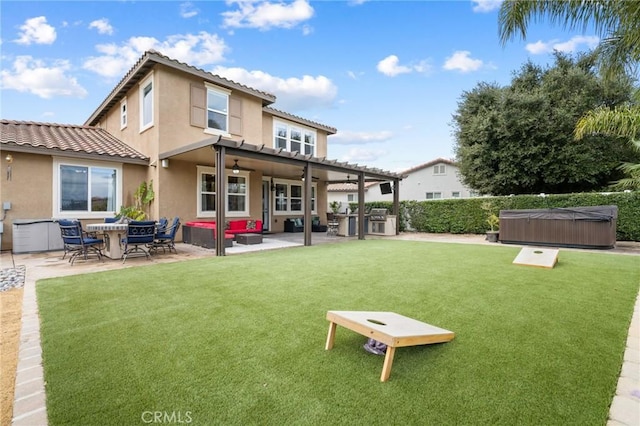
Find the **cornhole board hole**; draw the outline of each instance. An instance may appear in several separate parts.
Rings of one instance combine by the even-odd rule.
[[[454,338],[454,332],[447,330],[391,312],[349,311],[328,311],[326,318],[330,323],[325,349],[329,350],[333,348],[336,329],[337,324],[371,339],[372,338],[387,345],[380,381],[385,382],[389,379],[396,347],[401,347],[448,342]]]
[[[546,268],[553,268],[558,261],[559,249],[553,249],[530,247],[523,247],[513,262],[513,264]]]

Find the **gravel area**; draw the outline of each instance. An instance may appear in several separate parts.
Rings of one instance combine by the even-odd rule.
[[[20,288],[24,286],[26,269],[25,266],[17,266],[14,268],[8,268],[0,270],[0,291],[6,291],[13,288]]]

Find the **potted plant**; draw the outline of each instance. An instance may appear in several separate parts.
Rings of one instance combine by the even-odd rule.
[[[498,242],[499,236],[499,218],[494,211],[494,208],[491,202],[484,202],[481,207],[486,213],[486,221],[489,226],[489,230],[486,233],[486,240],[490,242]]]
[[[337,201],[332,201],[329,205],[330,208],[334,214],[336,214],[340,211],[339,210],[341,203]]]
[[[144,180],[139,186],[134,193],[134,206],[121,206],[120,212],[115,216],[122,221],[130,221],[132,220],[137,221],[144,220],[147,216],[145,209],[149,207],[155,196],[153,188],[153,181],[151,180],[148,185]]]

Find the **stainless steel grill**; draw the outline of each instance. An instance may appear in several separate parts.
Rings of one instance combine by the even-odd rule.
[[[381,208],[375,208],[370,210],[369,221],[376,222],[386,222],[388,213],[387,209]]]

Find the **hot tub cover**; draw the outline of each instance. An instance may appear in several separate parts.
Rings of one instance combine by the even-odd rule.
[[[603,221],[609,222],[617,219],[618,209],[614,204],[607,206],[594,206],[580,207],[562,208],[540,209],[504,210],[500,210],[500,219],[541,219],[572,220]]]

